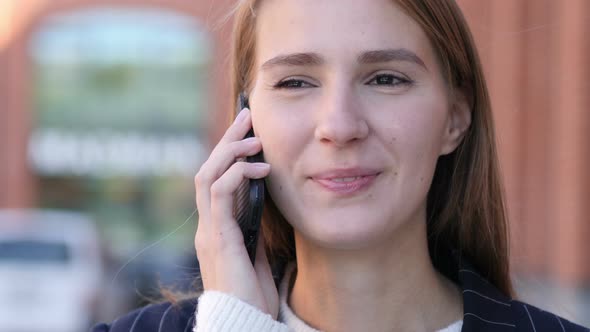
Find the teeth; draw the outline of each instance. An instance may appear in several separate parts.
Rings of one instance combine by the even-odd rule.
[[[346,177],[344,178],[333,178],[332,181],[337,182],[352,182],[360,178],[361,177]]]

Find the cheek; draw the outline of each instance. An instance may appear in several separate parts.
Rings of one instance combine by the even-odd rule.
[[[263,151],[267,162],[272,163],[282,163],[282,160],[295,156],[295,152],[301,148],[303,137],[301,130],[301,123],[296,122],[291,119],[287,119],[279,114],[272,114],[268,113],[261,113],[260,119],[253,116],[253,125],[255,133],[260,139],[263,147]]]
[[[254,129],[262,144],[265,161],[271,165],[271,172],[266,181],[268,190],[276,205],[288,220],[297,220],[301,218],[298,212],[300,210],[297,197],[301,197],[301,193],[297,189],[301,184],[301,177],[306,149],[313,138],[313,125],[309,116],[300,105],[293,105],[283,102],[275,102],[270,98],[266,98],[264,106],[252,110],[253,122]]]
[[[273,109],[271,104],[266,104],[264,108],[253,110],[253,124],[256,134],[260,139],[262,144],[265,161],[271,165],[271,173],[268,179],[271,184],[271,188],[279,189],[279,185],[284,187],[286,180],[292,177],[293,170],[298,164],[305,148],[309,135],[307,134],[309,125],[299,117],[293,115],[296,111],[283,107]]]
[[[421,96],[424,98],[413,98],[406,101],[407,105],[401,105],[401,110],[394,121],[395,129],[391,131],[392,135],[391,141],[395,141],[396,145],[407,154],[431,156],[431,159],[437,159],[442,145],[447,122],[448,110],[445,99],[433,97]]]
[[[413,188],[421,193],[428,190],[440,153],[446,125],[448,111],[445,100],[437,97],[420,96],[422,97],[408,99],[398,106],[398,111],[389,120],[390,126],[380,126],[382,131],[381,135],[383,143],[387,147],[389,155],[393,157],[396,171],[402,184],[401,188]]]
[[[306,104],[286,101],[278,97],[268,94],[264,91],[260,91],[258,95],[252,110],[253,125],[255,133],[261,140],[264,152],[267,162],[280,164],[287,160],[292,159],[301,154],[305,145],[312,136],[313,130],[313,124],[310,117],[310,107]]]
[[[265,161],[271,165],[271,172],[266,179],[267,189],[274,202],[284,216],[289,220],[298,220],[297,209],[294,207],[296,194],[296,184],[293,180],[294,169],[298,163],[298,156],[302,154],[303,146],[301,141],[301,136],[297,131],[298,127],[293,125],[274,116],[266,116],[254,125],[261,129],[257,134],[261,139]]]

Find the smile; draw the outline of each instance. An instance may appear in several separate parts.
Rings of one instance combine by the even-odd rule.
[[[345,195],[350,195],[357,194],[369,188],[380,173],[380,172],[365,170],[367,171],[351,170],[339,170],[328,172],[311,177],[311,179],[323,189],[336,194]],[[349,174],[351,173],[358,173],[356,174]]]

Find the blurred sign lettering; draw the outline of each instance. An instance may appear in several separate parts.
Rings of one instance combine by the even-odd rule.
[[[39,174],[50,176],[59,175],[66,175],[101,177],[110,176],[191,176],[195,174],[205,153],[204,148],[196,137],[188,135],[161,135],[138,132],[122,132],[105,130],[92,132],[78,132],[55,129],[43,129],[36,132],[30,140],[29,153],[29,158],[32,165]]]

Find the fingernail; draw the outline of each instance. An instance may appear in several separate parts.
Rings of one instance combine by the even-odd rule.
[[[258,139],[257,137],[249,137],[242,140],[242,141],[248,144],[251,144],[259,140]]]
[[[254,166],[259,169],[263,169],[265,170],[269,168],[270,168],[270,164],[266,163],[254,163]]]
[[[237,123],[242,122],[246,117],[247,113],[249,113],[249,109],[247,108],[245,108],[239,112],[234,122]]]

